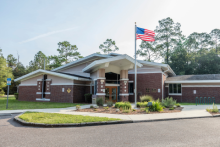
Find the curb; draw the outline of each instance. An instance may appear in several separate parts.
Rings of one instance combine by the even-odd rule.
[[[96,122],[80,123],[61,124],[51,124],[35,123],[30,123],[23,120],[19,118],[19,116],[26,112],[24,112],[19,115],[14,117],[14,120],[21,124],[25,126],[44,127],[76,127],[91,126],[104,125],[117,124],[134,123],[148,122],[165,121],[175,120],[188,119],[205,118],[209,118],[220,117],[220,115],[207,116],[195,117],[190,117],[174,118],[161,119],[145,120],[130,120],[114,121]]]
[[[96,122],[80,123],[76,123],[64,124],[51,124],[35,123],[30,123],[23,120],[18,117],[23,114],[23,113],[19,115],[15,117],[14,116],[14,120],[21,124],[25,126],[43,127],[75,127],[90,126],[102,125],[117,124],[129,123],[133,123],[133,121],[131,120],[114,121]]]

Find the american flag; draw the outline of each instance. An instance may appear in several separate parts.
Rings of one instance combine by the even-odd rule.
[[[155,37],[155,32],[147,29],[137,27],[136,30],[136,39],[140,39],[144,41],[148,41],[152,42],[155,41],[154,35]]]

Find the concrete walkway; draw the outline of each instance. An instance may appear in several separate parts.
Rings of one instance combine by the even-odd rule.
[[[94,116],[104,117],[115,118],[119,118],[124,120],[143,121],[149,120],[148,121],[158,120],[175,119],[192,118],[207,117],[211,117],[212,115],[204,110],[208,107],[212,108],[212,105],[201,105],[197,106],[193,105],[183,105],[184,109],[180,112],[172,113],[167,113],[151,114],[147,114],[131,115],[111,114],[102,113],[82,112],[76,112],[71,110],[76,110],[76,108],[74,107],[65,108],[45,109],[37,109],[17,110],[6,110],[0,111],[0,114],[13,113],[19,113],[27,111],[44,112],[53,113],[70,114],[75,115]],[[89,108],[91,106],[89,105],[85,105],[81,106],[81,109]],[[219,109],[220,107],[220,105],[216,105],[218,106]],[[134,107],[134,104],[132,104],[132,107]]]

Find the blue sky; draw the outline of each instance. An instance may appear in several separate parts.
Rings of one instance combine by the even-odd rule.
[[[24,65],[28,65],[38,51],[41,51],[48,56],[58,54],[56,50],[58,48],[57,43],[61,41],[68,41],[72,44],[77,45],[80,53],[84,56],[100,51],[98,46],[108,38],[115,40],[119,50],[117,53],[125,53],[131,56],[134,56],[134,22],[137,22],[137,26],[149,29],[154,30],[158,24],[158,21],[167,17],[171,17],[176,22],[181,23],[183,34],[188,35],[193,32],[209,32],[213,29],[218,28],[220,29],[220,19],[218,19],[220,1],[194,0],[121,0],[40,0],[0,0],[0,47],[3,51],[5,57],[9,54],[17,55],[17,51],[20,56],[20,60]],[[140,40],[138,40],[137,45],[140,45]]]

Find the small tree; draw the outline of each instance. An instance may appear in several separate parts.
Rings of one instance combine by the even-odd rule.
[[[116,45],[115,41],[111,40],[113,39],[108,39],[102,44],[100,44],[99,48],[105,53],[110,54],[108,53],[114,52],[119,50],[119,49]]]

